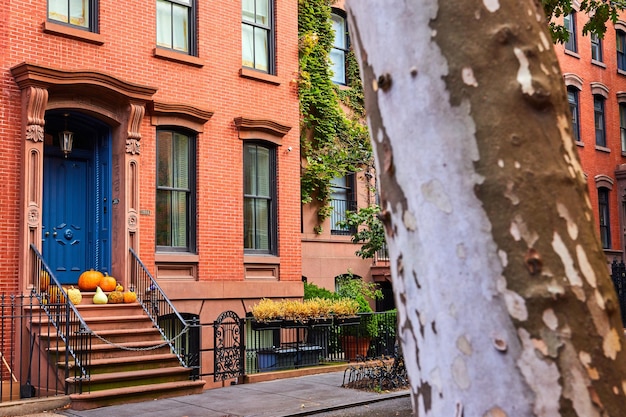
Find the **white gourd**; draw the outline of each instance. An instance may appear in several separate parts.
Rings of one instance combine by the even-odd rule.
[[[96,289],[96,293],[93,298],[93,303],[96,304],[107,304],[108,300],[107,296],[102,290],[99,286]]]

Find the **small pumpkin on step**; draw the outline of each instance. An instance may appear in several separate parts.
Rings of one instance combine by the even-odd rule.
[[[123,297],[124,303],[133,303],[137,301],[137,296],[135,292],[131,290],[130,290],[123,292]]]
[[[124,301],[124,297],[122,292],[120,291],[115,290],[115,291],[110,292],[108,296],[108,303],[112,304],[116,304],[123,303]]]

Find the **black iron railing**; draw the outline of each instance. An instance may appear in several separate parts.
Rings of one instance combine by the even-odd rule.
[[[340,235],[352,235],[355,231],[355,227],[343,227],[339,225],[339,223],[346,220],[348,211],[356,211],[357,207],[356,201],[352,200],[347,200],[331,199],[330,202],[331,212],[330,216],[331,228],[331,234]]]
[[[51,364],[64,374],[64,381],[73,380],[73,392],[83,393],[84,383],[90,379],[89,369],[90,365],[92,340],[92,332],[89,328],[76,308],[70,301],[68,295],[35,246],[31,244],[30,248],[32,261],[31,274],[32,292],[42,310],[46,313],[47,322],[43,321],[39,322],[39,348],[48,350]],[[31,325],[29,335],[31,351],[36,335],[35,328]],[[65,384],[65,390],[68,394],[69,385]]]
[[[191,368],[198,366],[196,353],[189,352],[188,334],[193,324],[184,319],[160,287],[132,248],[130,248],[131,259],[130,272],[130,288],[136,292],[138,301],[151,319],[153,323],[178,359],[183,366]],[[191,375],[197,375],[196,371]]]
[[[252,373],[322,365],[331,362],[357,361],[374,358],[391,357],[396,351],[396,311],[376,313],[362,313],[354,320],[341,320],[311,321],[307,323],[293,322],[257,323],[251,318],[246,318],[245,333],[246,373]]]

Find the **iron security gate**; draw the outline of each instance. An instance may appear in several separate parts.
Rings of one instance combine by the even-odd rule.
[[[233,378],[238,378],[243,376],[245,372],[245,353],[244,330],[244,323],[234,311],[224,311],[216,320],[213,324],[214,330],[214,381],[222,381]]]

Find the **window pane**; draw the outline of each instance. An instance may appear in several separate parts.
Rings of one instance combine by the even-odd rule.
[[[254,199],[250,198],[245,198],[244,201],[244,249],[254,249],[255,236],[254,229],[255,231],[254,203]]]
[[[256,216],[256,249],[265,250],[270,250],[269,239],[269,201],[257,199],[255,202]]]
[[[169,191],[157,190],[156,201],[156,244],[159,246],[171,246],[171,204],[170,200],[171,194]]]
[[[344,49],[346,49],[346,36],[345,23],[344,19],[340,16],[334,14],[331,15],[332,21],[332,27],[334,31],[335,36],[334,37],[334,47]]]
[[[249,195],[256,195],[256,146],[246,146],[244,149],[244,194]]]
[[[163,187],[173,187],[173,172],[171,164],[172,156],[171,154],[172,150],[172,136],[170,132],[159,132],[158,135],[157,158],[157,185]]]
[[[271,188],[270,179],[270,170],[269,149],[258,147],[257,150],[257,171],[258,189],[256,193],[259,196],[270,197],[271,193],[270,186]]]
[[[70,22],[71,24],[83,27],[88,27],[88,0],[69,0],[70,10]]]
[[[189,146],[189,141],[188,136],[177,134],[175,135],[174,150],[175,160],[173,161],[175,164],[175,171],[176,175],[174,179],[174,187],[180,189],[189,189],[189,156],[188,152]]]
[[[256,23],[266,26],[270,25],[269,24],[269,0],[256,0]]]
[[[171,3],[167,1],[161,0],[157,0],[157,45],[170,48],[172,47],[172,28]]]
[[[186,192],[172,192],[172,241],[171,246],[178,247],[187,247],[186,236],[187,230],[187,211]]]
[[[246,24],[242,24],[242,65],[247,67],[254,68],[254,41],[253,39],[254,35],[254,31],[252,26]]]
[[[345,84],[345,55],[344,51],[336,49],[332,49],[330,53],[331,65],[331,69],[333,73],[332,81],[338,83]]]
[[[255,1],[253,0],[242,0],[242,17],[243,21],[250,22],[255,22],[255,4],[254,6]]]
[[[48,0],[48,17],[51,19],[61,21],[67,23],[69,14],[68,9],[68,4],[67,0]]]
[[[189,9],[183,6],[174,4],[173,7],[173,49],[186,52],[189,51],[188,37],[189,19]]]
[[[254,68],[263,71],[268,71],[268,46],[267,31],[259,28],[255,28],[254,32],[255,46],[254,44],[255,59],[255,63]]]

